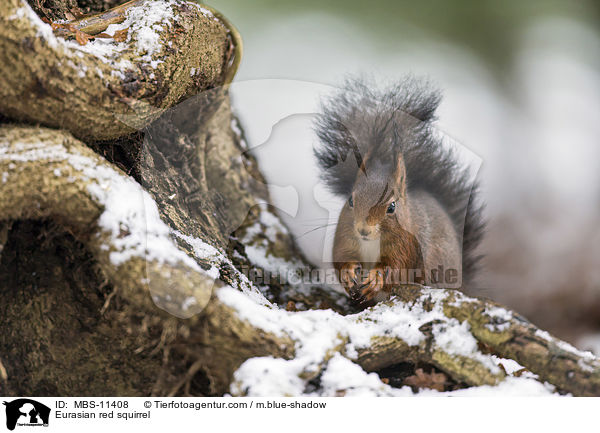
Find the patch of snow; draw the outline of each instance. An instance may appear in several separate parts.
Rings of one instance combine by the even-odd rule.
[[[165,26],[169,26],[174,19],[173,6],[181,2],[177,0],[169,0],[160,2],[148,1],[127,9],[124,22],[109,25],[105,31],[109,35],[114,36],[115,32],[127,30],[127,36],[124,42],[115,43],[112,39],[97,38],[80,47],[72,47],[96,56],[106,62],[122,70],[134,67],[130,62],[119,61],[119,53],[123,51],[134,42],[136,53],[141,55],[140,60],[154,68],[163,61],[151,58],[161,51],[160,32],[165,31]]]
[[[32,23],[37,30],[36,36],[41,38],[47,41],[49,46],[56,49],[60,44],[58,40],[55,36],[50,25],[42,21],[41,19],[33,10],[29,5],[26,0],[21,0],[22,6],[16,10],[10,19],[24,19]]]
[[[555,393],[555,387],[547,383],[542,383],[532,378],[518,377],[506,377],[502,382],[494,386],[486,385],[447,392],[440,392],[433,390],[421,390],[417,395],[426,397],[437,396],[477,397],[484,397],[537,396],[554,396],[558,397],[560,395]]]
[[[16,9],[15,13],[8,17],[8,21],[9,20],[21,19],[27,16],[27,8],[23,7]]]
[[[84,78],[86,75],[87,70],[88,70],[87,66],[84,65],[80,65],[78,73],[79,77]]]
[[[212,12],[196,2],[189,2],[189,4],[195,6],[204,16],[213,20],[213,21],[220,22],[220,21]]]
[[[480,353],[467,324],[448,318],[443,314],[441,301],[445,299],[446,293],[440,290],[430,289],[424,291],[423,297],[412,305],[400,303],[398,304],[380,303],[373,308],[353,315],[342,316],[330,310],[310,310],[291,313],[271,306],[267,308],[252,301],[242,293],[230,288],[222,288],[216,293],[220,300],[235,310],[240,318],[265,331],[280,337],[289,337],[297,342],[295,359],[292,366],[286,366],[284,361],[266,357],[252,360],[251,364],[244,363],[235,374],[235,385],[231,388],[234,393],[241,391],[249,395],[274,395],[261,393],[265,386],[274,391],[278,388],[276,383],[266,384],[271,381],[271,376],[260,375],[263,382],[258,389],[253,386],[258,380],[254,368],[258,366],[271,372],[274,368],[304,372],[314,370],[322,360],[327,358],[327,353],[344,344],[346,361],[334,361],[340,363],[351,363],[358,355],[359,350],[370,345],[373,337],[398,337],[411,346],[417,345],[424,341],[426,337],[419,329],[423,324],[434,323],[434,343],[451,354],[464,355],[476,359],[494,373],[499,373],[500,369],[491,356]],[[394,393],[379,381],[376,388],[369,388],[375,395],[393,395]],[[294,379],[296,396],[303,392],[306,383],[301,383]],[[430,311],[423,309],[421,305],[427,298],[433,306]],[[374,375],[360,378],[373,385]],[[441,328],[436,328],[438,321],[442,323],[448,336],[444,335]],[[334,380],[331,378],[329,392],[334,388]],[[366,387],[356,393],[367,392]],[[337,385],[342,387],[343,383]]]
[[[389,396],[412,395],[412,391],[410,387],[404,387],[400,389],[395,389],[381,381],[380,377],[375,373],[368,373],[359,366],[343,356],[336,354],[329,361],[321,377],[321,385],[322,389],[319,393],[320,396],[334,396],[339,395],[356,397],[375,396]]]
[[[212,265],[208,271],[204,271],[212,278],[215,279],[219,278],[220,272],[218,266],[217,268],[218,263],[222,262],[225,258],[224,254],[211,245],[198,238],[182,234],[181,232],[174,230],[171,232],[177,237],[183,240],[193,248],[195,256],[198,258],[209,261]]]
[[[234,280],[239,282],[235,288],[244,292],[248,298],[259,305],[270,305],[269,301],[263,295],[254,284],[252,284],[245,274],[239,271],[225,254],[201,239],[183,234],[173,229],[172,234],[185,242],[192,247],[194,256],[198,259],[204,262],[208,262],[213,266],[207,271],[203,271],[215,280],[220,276],[219,266],[224,263],[235,275]]]
[[[515,372],[525,368],[516,361],[511,359],[501,358],[491,354],[491,358],[496,365],[501,365],[508,375],[512,375]]]
[[[111,71],[111,76],[112,76],[116,77],[121,80],[125,80],[125,75],[121,70],[115,69]]]
[[[132,62],[122,59],[121,53],[133,44],[140,61],[155,68],[163,61],[152,57],[159,54],[162,47],[160,43],[160,33],[176,19],[173,9],[175,5],[183,3],[183,0],[147,1],[128,9],[122,23],[109,25],[104,33],[111,35],[120,30],[128,29],[127,37],[124,42],[116,42],[111,38],[96,38],[82,45],[74,41],[55,36],[50,25],[43,22],[27,3],[26,0],[22,0],[23,5],[9,19],[25,19],[32,23],[37,29],[37,36],[45,40],[49,46],[55,49],[61,48],[69,56],[83,58],[84,53],[92,55],[111,66],[114,70],[110,74],[121,79],[125,78],[122,72],[135,67]],[[78,71],[79,76],[84,78],[86,70],[74,64],[68,64]]]
[[[552,336],[546,331],[539,329],[538,328],[535,333],[536,336],[540,337],[549,342],[553,342],[554,340]]]
[[[465,321],[461,323],[455,318],[450,319],[446,318],[445,322],[434,324],[432,330],[436,345],[450,355],[456,355],[468,357],[475,359],[488,368],[492,373],[496,374],[500,373],[500,369],[493,361],[490,356],[482,353],[478,349],[477,341],[470,332],[470,325]],[[435,308],[439,308],[443,318],[444,317],[438,302]]]
[[[509,311],[504,308],[495,306],[494,307],[490,307],[485,310],[484,313],[489,316],[495,318],[502,319],[500,320],[508,321],[512,320],[513,316],[512,312]]]
[[[553,337],[546,331],[538,329],[535,333],[535,335],[544,339],[549,342],[555,343],[560,349],[575,355],[582,358],[586,361],[594,361],[596,358],[592,352],[579,350],[570,344],[561,340],[559,340]]]
[[[293,260],[289,261],[284,258],[275,256],[269,251],[269,246],[273,243],[277,242],[278,235],[283,234],[287,236],[288,232],[286,228],[280,221],[278,217],[269,210],[266,203],[260,203],[261,209],[259,219],[251,226],[246,229],[244,236],[241,241],[245,246],[245,253],[251,263],[261,268],[271,275],[277,276],[290,285],[296,290],[308,293],[309,288],[304,283],[301,275],[306,265],[299,260]]]
[[[443,349],[447,353],[453,355],[459,355],[468,356],[477,351],[477,342],[470,332],[469,333],[470,327],[466,321],[459,324],[457,320],[455,326],[449,326],[445,323],[441,324],[435,324],[433,327],[433,333],[437,345]]]
[[[182,306],[181,305],[183,311],[186,311],[191,307],[197,304],[197,301],[195,297],[188,297],[183,301]]]
[[[243,381],[236,381],[232,387],[232,391],[239,395],[244,394],[266,396],[297,396],[303,394],[306,382],[299,377],[303,367],[303,363],[298,359],[287,360],[270,357],[259,357],[249,359],[243,363],[241,367],[234,373],[234,378],[243,378]]]
[[[499,332],[505,331],[510,328],[510,322],[513,318],[512,312],[509,311],[504,308],[500,307],[489,307],[483,312],[491,318],[492,323],[486,325],[486,328],[492,331]]]
[[[233,116],[232,117],[230,125],[232,130],[236,136],[239,140],[240,144],[240,147],[244,150],[248,150],[248,145],[244,139],[243,138],[242,130],[239,124],[237,117]]]

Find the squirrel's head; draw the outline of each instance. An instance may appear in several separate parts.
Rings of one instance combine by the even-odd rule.
[[[398,154],[396,161],[379,161],[378,158],[373,158],[373,164],[368,157],[360,167],[350,196],[347,205],[353,214],[354,226],[357,236],[364,240],[378,240],[382,231],[394,226],[406,213],[406,171],[402,154]]]

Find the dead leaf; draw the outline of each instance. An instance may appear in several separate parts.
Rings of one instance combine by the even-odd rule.
[[[513,376],[517,377],[521,377],[523,373],[527,372],[528,370],[526,368],[522,368],[518,370],[513,372],[512,375]]]
[[[317,309],[324,310],[328,309],[332,309],[332,307],[330,303],[328,301],[324,300],[318,304]]]
[[[75,29],[75,38],[80,45],[84,45],[87,44],[92,37],[91,36],[77,29]]]
[[[77,19],[81,18],[86,16],[86,15],[82,10],[77,7],[75,7],[70,10],[71,14]]]
[[[415,375],[409,376],[404,380],[404,384],[418,388],[426,388],[433,389],[439,391],[444,391],[445,384],[447,380],[446,374],[440,373],[434,373],[436,372],[428,373],[425,372],[420,368],[415,371]]]
[[[115,32],[113,37],[116,42],[124,42],[127,38],[128,32],[128,28],[116,31]]]

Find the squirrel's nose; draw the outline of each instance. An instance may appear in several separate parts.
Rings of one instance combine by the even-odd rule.
[[[358,230],[360,235],[365,237],[369,235],[371,232],[368,230],[363,228]]]

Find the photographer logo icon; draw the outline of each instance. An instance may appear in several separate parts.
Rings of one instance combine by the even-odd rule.
[[[25,426],[30,427],[43,426],[48,427],[49,419],[51,409],[43,404],[31,399],[22,398],[8,402],[4,402],[6,414],[6,425],[9,430],[14,430],[16,426]]]

